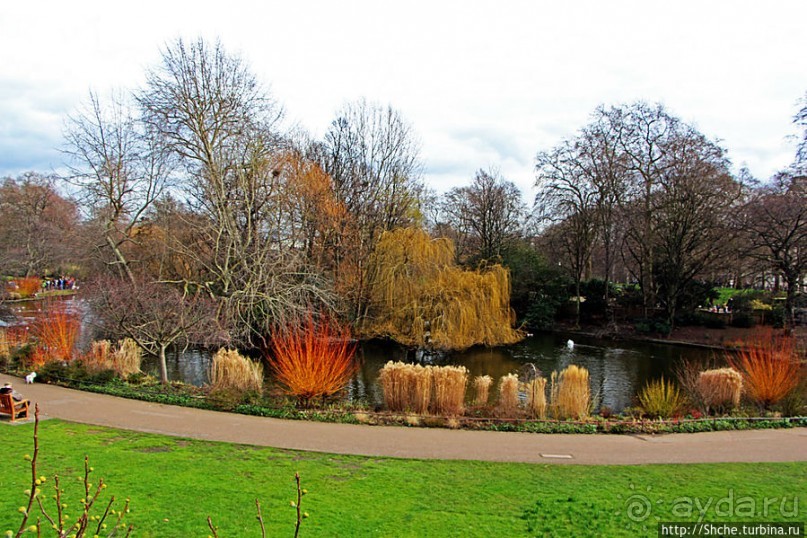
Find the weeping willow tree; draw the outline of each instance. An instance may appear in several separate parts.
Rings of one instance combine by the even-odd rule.
[[[431,239],[425,231],[414,228],[403,228],[383,233],[370,260],[370,303],[368,314],[362,323],[363,337],[388,337],[407,346],[429,346],[439,349],[462,349],[478,344],[491,346],[515,343],[522,338],[521,332],[513,328],[514,314],[510,307],[510,284],[508,271],[498,264],[476,271],[464,270],[454,264],[454,245],[449,239]]]

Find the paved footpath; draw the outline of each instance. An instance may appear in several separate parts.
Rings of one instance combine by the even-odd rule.
[[[0,384],[11,381],[17,391],[39,406],[42,417],[180,437],[319,452],[403,458],[473,460],[540,463],[589,464],[624,464],[807,461],[807,428],[686,434],[640,435],[609,435],[539,434],[336,424],[274,419],[187,408],[132,400],[85,392],[39,383],[27,385],[20,379],[0,374]],[[0,427],[8,427],[7,417],[2,417]]]

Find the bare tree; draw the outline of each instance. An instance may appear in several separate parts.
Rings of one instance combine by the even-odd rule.
[[[536,158],[537,186],[539,190],[535,203],[540,219],[554,224],[552,228],[556,244],[565,252],[569,271],[574,279],[576,288],[576,325],[580,321],[581,284],[589,262],[597,232],[598,214],[597,197],[599,193],[593,184],[585,180],[577,150],[573,142],[566,141],[552,151],[539,153]]]
[[[423,188],[420,179],[419,148],[411,128],[395,109],[361,101],[344,106],[326,134],[322,156],[324,169],[333,179],[337,202],[343,206],[350,218],[340,236],[341,240],[336,246],[336,279],[351,281],[350,298],[354,306],[356,319],[360,320],[367,306],[366,262],[381,232],[410,224],[418,219],[420,196]]]
[[[228,338],[217,322],[216,303],[204,294],[188,295],[173,286],[155,282],[139,280],[134,283],[126,279],[102,278],[91,285],[90,298],[94,313],[106,332],[115,336],[132,338],[144,351],[159,358],[160,377],[163,384],[169,382],[165,352],[172,346],[186,344],[202,344],[225,343]]]
[[[204,288],[211,295],[221,298],[223,306],[242,329],[241,339],[254,344],[253,338],[266,336],[274,324],[294,323],[312,304],[329,304],[333,301],[327,283],[307,266],[305,254],[297,249],[288,211],[288,189],[283,171],[286,163],[286,141],[278,131],[283,112],[278,103],[265,91],[242,59],[225,51],[220,43],[211,44],[201,39],[189,44],[178,40],[162,51],[162,65],[148,73],[146,87],[137,95],[145,121],[165,142],[184,168],[185,178],[181,186],[189,201],[192,216],[183,224],[192,230],[192,242],[173,240],[169,246],[194,263],[196,280],[185,285]]]
[[[724,150],[693,129],[687,128],[668,141],[666,147],[670,164],[658,178],[658,190],[651,200],[651,224],[653,231],[653,275],[656,282],[659,302],[664,307],[669,325],[674,326],[676,310],[681,306],[681,301],[694,280],[718,268],[728,267],[730,250],[733,246],[730,217],[741,194],[741,187],[730,174],[728,161],[724,155]]]
[[[769,185],[761,186],[753,192],[749,200],[742,209],[744,216],[745,232],[743,236],[749,247],[749,254],[782,276],[787,286],[787,293],[785,305],[786,317],[786,327],[789,331],[794,325],[794,308],[796,295],[800,290],[804,278],[807,273],[807,177],[788,173],[779,173]]]
[[[480,169],[470,186],[454,188],[445,195],[442,206],[442,213],[453,230],[458,248],[457,254],[461,262],[499,260],[508,248],[521,237],[523,224],[526,211],[521,198],[521,192],[515,184],[502,178],[497,172],[492,170],[486,171]]]
[[[613,270],[622,241],[621,227],[618,221],[622,218],[620,204],[625,199],[628,182],[628,161],[620,146],[621,131],[624,126],[618,121],[620,116],[609,113],[604,107],[598,107],[592,117],[591,122],[582,129],[573,141],[576,164],[580,180],[588,183],[595,192],[594,197],[598,235],[602,245],[603,260],[604,300],[608,321],[615,329],[616,323],[610,299],[610,285],[613,275]]]
[[[803,106],[799,110],[793,119],[794,123],[801,127],[803,130],[797,151],[795,163],[796,168],[800,168],[802,175],[805,171],[803,167],[807,166],[807,96],[806,94],[802,102]]]
[[[170,174],[170,161],[154,132],[143,128],[121,95],[113,96],[108,103],[102,103],[97,94],[91,92],[86,106],[68,118],[65,133],[67,146],[65,151],[71,158],[71,175],[67,179],[79,187],[83,206],[90,211],[89,217],[99,223],[103,241],[96,248],[105,264],[118,267],[120,273],[134,281],[134,273],[124,247],[133,240],[134,231],[151,205],[164,193]]]
[[[28,276],[45,273],[77,260],[76,252],[73,248],[78,222],[78,212],[75,204],[58,193],[54,187],[52,178],[29,171],[16,179],[6,178],[0,186],[0,269],[1,274],[24,274]]]

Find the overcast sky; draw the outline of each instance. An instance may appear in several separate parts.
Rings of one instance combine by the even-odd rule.
[[[807,1],[792,1],[512,1],[262,1],[79,1],[1,0],[0,5],[0,177],[31,170],[49,173],[62,167],[61,143],[64,117],[85,101],[90,88],[103,95],[114,89],[135,89],[143,83],[145,70],[158,64],[161,48],[178,37],[219,39],[227,50],[241,55],[287,110],[287,118],[320,138],[343,104],[363,97],[396,108],[412,125],[420,140],[427,184],[439,191],[469,183],[476,169],[494,167],[530,195],[535,153],[549,149],[584,125],[595,107],[643,100],[663,103],[668,110],[723,144],[736,168],[744,164],[761,180],[791,163],[795,150],[793,117],[807,89]]]

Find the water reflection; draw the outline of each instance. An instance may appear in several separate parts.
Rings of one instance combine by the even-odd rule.
[[[458,365],[467,367],[471,378],[481,375],[490,375],[496,381],[508,373],[517,373],[528,363],[534,364],[547,379],[553,371],[559,371],[572,364],[587,368],[590,373],[592,393],[597,396],[600,405],[618,412],[633,404],[636,394],[648,380],[663,377],[672,378],[674,365],[682,360],[698,360],[703,362],[715,359],[714,352],[697,348],[671,346],[659,344],[609,341],[573,336],[574,346],[568,346],[569,335],[560,334],[538,334],[512,346],[496,348],[474,348],[461,352],[420,357],[436,365]],[[349,400],[377,404],[384,399],[377,381],[379,371],[387,361],[415,361],[416,354],[392,343],[369,342],[360,345],[358,352],[361,367],[346,389]],[[169,379],[201,386],[209,382],[209,373],[212,357],[208,351],[190,349],[170,352],[167,358]],[[93,319],[86,302],[71,296],[56,299],[67,311],[75,313],[82,318],[81,349],[87,349],[93,333]],[[32,324],[48,305],[43,300],[8,304],[14,319],[8,318],[11,323]],[[159,369],[157,357],[145,357],[142,367],[144,372],[158,376]],[[721,363],[722,359],[719,355],[716,362]]]
[[[587,368],[590,373],[592,392],[598,399],[598,404],[618,412],[634,403],[635,395],[647,381],[661,377],[673,378],[673,367],[678,361],[690,359],[703,361],[712,358],[713,352],[702,349],[630,342],[613,342],[587,338],[575,337],[575,345],[571,350],[566,344],[568,336],[552,334],[539,334],[513,346],[497,348],[474,348],[462,352],[433,356],[431,363],[441,365],[460,365],[468,368],[470,376],[489,375],[496,380],[509,373],[518,373],[527,363],[533,363],[547,379],[553,371],[559,371],[572,364]],[[370,342],[361,345],[358,354],[362,367],[347,386],[347,397],[352,401],[362,401],[372,405],[382,403],[383,397],[377,381],[379,369],[389,360],[413,361],[414,354],[392,343]],[[201,386],[209,381],[210,353],[197,350],[169,353],[168,366],[169,378]],[[158,368],[156,358],[146,358],[143,365],[143,370],[157,376]]]

